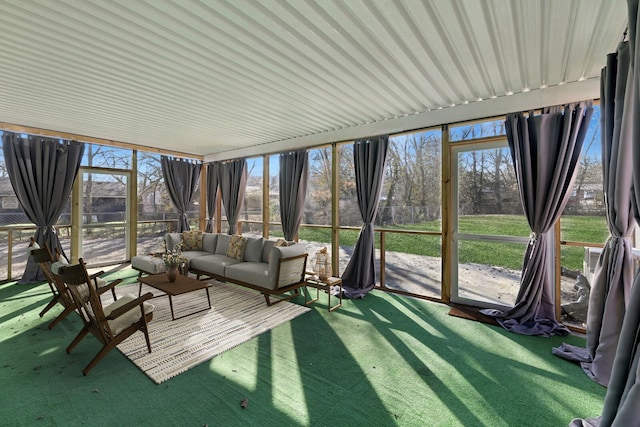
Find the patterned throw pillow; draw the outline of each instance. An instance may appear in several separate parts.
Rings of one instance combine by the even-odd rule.
[[[246,246],[247,242],[247,238],[240,235],[233,235],[231,238],[228,249],[225,256],[232,258],[242,261],[243,259]]]
[[[203,235],[201,231],[193,230],[195,231],[184,231],[182,234],[182,238],[183,242],[182,249],[184,251],[198,250],[202,250],[202,245]]]
[[[275,244],[274,246],[277,247],[284,247],[288,246],[288,242],[286,240],[282,239],[278,239]]]

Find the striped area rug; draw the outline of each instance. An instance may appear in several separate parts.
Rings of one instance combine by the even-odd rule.
[[[210,292],[212,309],[172,321],[168,296],[159,296],[149,301],[155,306],[153,319],[149,325],[149,330],[152,352],[148,353],[143,333],[136,333],[118,345],[118,349],[155,382],[159,384],[191,368],[212,358],[310,310],[309,308],[291,302],[281,302],[272,306],[267,306],[262,294],[235,286],[219,282],[211,282]],[[204,289],[173,297],[174,312],[176,317],[208,307]],[[137,295],[139,284],[117,286],[116,291],[118,295],[130,294]],[[162,295],[162,292],[143,285],[142,294],[150,290],[155,296]],[[103,297],[103,303],[110,303],[107,293]]]

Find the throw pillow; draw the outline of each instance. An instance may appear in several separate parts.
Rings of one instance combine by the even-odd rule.
[[[278,239],[275,244],[274,246],[279,247],[285,247],[289,245],[287,241],[283,239]]]
[[[288,242],[286,240],[282,239],[279,239],[275,242],[274,247],[284,247],[289,246]],[[271,261],[271,251],[268,255],[268,261],[266,262],[270,263]]]
[[[231,238],[228,249],[225,256],[236,259],[239,261],[243,260],[245,250],[247,242],[247,238],[239,235],[233,235]]]
[[[248,262],[254,262],[258,263],[262,261],[262,254],[264,238],[260,237],[258,238],[247,238],[247,242],[244,255],[244,260]]]
[[[202,242],[203,236],[201,231],[184,231],[182,234],[183,245],[182,248],[183,251],[202,250]]]

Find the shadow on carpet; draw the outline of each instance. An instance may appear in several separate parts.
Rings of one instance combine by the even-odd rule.
[[[148,325],[152,351],[148,353],[143,333],[136,333],[116,347],[157,384],[176,376],[208,360],[225,351],[237,346],[310,310],[309,308],[290,302],[280,302],[272,306],[267,306],[262,294],[220,282],[211,282],[210,290],[212,308],[207,310],[172,321],[168,298],[162,292],[144,285],[141,292],[151,291],[155,296],[150,302],[155,306],[153,319]],[[207,307],[207,298],[204,289],[172,297],[176,316],[184,315]],[[125,294],[138,295],[138,283],[116,287],[118,297]],[[105,305],[111,302],[105,293],[103,297]]]

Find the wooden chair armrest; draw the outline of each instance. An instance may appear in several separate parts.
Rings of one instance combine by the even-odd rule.
[[[134,308],[138,306],[142,306],[143,303],[153,297],[153,295],[151,292],[147,292],[147,293],[112,311],[106,318],[108,320],[113,320],[119,317]]]
[[[102,275],[103,273],[104,275],[104,271],[99,271],[95,273],[93,273],[93,274],[89,276],[91,280],[93,280],[98,277]]]
[[[98,295],[102,295],[103,293],[112,289],[118,284],[123,281],[121,280],[123,279],[117,279],[112,282],[108,283],[108,284],[101,288],[96,289],[96,291]]]

